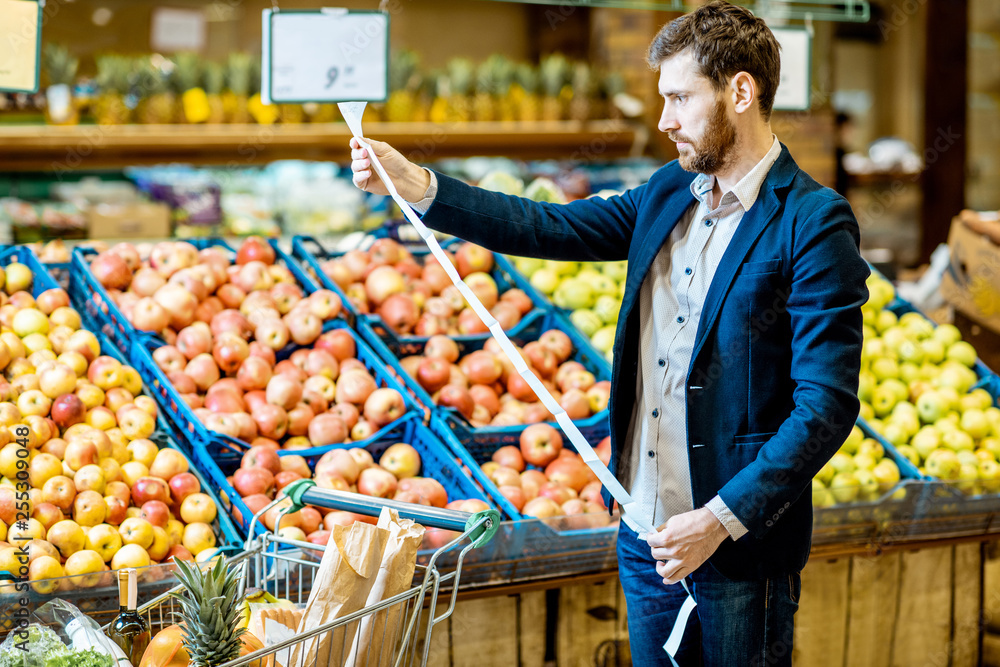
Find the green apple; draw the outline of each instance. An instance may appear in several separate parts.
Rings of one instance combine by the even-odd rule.
[[[960,466],[958,477],[958,482],[956,486],[959,490],[968,495],[977,495],[982,492],[979,483],[979,468],[977,464],[968,463]]]
[[[845,503],[854,502],[858,497],[860,490],[860,483],[853,472],[839,472],[831,481],[829,488],[838,503]]]
[[[874,411],[870,403],[866,401],[862,400],[860,404],[859,412],[859,416],[866,421],[870,422],[874,417]]]
[[[895,411],[887,421],[896,425],[903,430],[906,435],[906,439],[912,438],[919,430],[921,425],[920,420],[916,413],[904,412],[895,413]]]
[[[624,282],[627,276],[627,261],[625,260],[619,261],[605,262],[601,264],[601,269],[604,274],[619,283]]]
[[[920,368],[920,377],[925,380],[932,381],[936,379],[940,373],[940,368],[935,364],[925,361]]]
[[[814,489],[812,497],[813,501],[813,506],[817,508],[828,508],[836,505],[837,501],[833,493],[828,488],[823,488],[821,489]]]
[[[864,439],[864,434],[860,427],[854,424],[851,431],[843,444],[841,445],[840,450],[851,455],[856,454],[860,445]]]
[[[813,480],[814,482],[818,481],[824,484],[828,485],[833,478],[837,471],[835,469],[828,461],[818,472]]]
[[[906,384],[899,380],[894,378],[889,378],[880,384],[893,390],[896,396],[897,402],[907,401],[909,397],[909,390]]]
[[[961,450],[956,453],[959,461],[963,465],[978,465],[980,459],[974,451],[968,450]]]
[[[864,322],[862,330],[863,336],[863,340],[865,341],[877,338],[877,333],[872,326]],[[873,317],[875,315],[873,311]]]
[[[913,312],[903,314],[899,319],[899,324],[904,327],[914,336],[919,340],[924,340],[929,338],[933,335],[934,329],[934,325],[919,313]]]
[[[895,297],[895,290],[891,283],[878,276],[873,275],[868,278],[869,298],[868,303],[872,305],[876,310],[880,310],[892,302]]]
[[[874,338],[864,342],[862,350],[862,360],[868,360],[873,361],[887,355],[887,348],[883,341],[879,338]]]
[[[896,392],[891,386],[890,387],[879,385],[875,390],[871,403],[875,414],[879,417],[883,417],[890,414],[898,399]]]
[[[946,409],[949,413],[957,409],[959,404],[960,396],[958,392],[955,388],[948,386],[937,387],[938,395],[942,396],[945,400]]]
[[[897,324],[897,317],[893,312],[886,310],[882,310],[877,316],[875,324],[875,328],[880,334]]]
[[[544,261],[538,258],[522,257],[514,257],[513,260],[515,267],[519,272],[526,276],[530,276],[543,267]]]
[[[946,447],[955,451],[966,450],[971,451],[975,449],[975,444],[973,438],[967,433],[959,429],[945,432],[942,436],[942,444]]]
[[[919,419],[919,414],[914,403],[913,403],[905,399],[897,403],[892,412],[892,416],[897,417],[903,415],[908,415]]]
[[[569,276],[576,275],[580,270],[580,263],[571,261],[544,260],[544,267],[553,271],[559,276]]]
[[[946,353],[946,359],[956,361],[968,367],[974,367],[977,357],[974,347],[966,341],[958,341],[949,346]]]
[[[915,436],[911,439],[910,446],[914,449],[921,459],[927,459],[930,453],[941,446],[942,442],[942,433],[934,426],[929,425],[921,428]],[[919,460],[914,464],[919,466]]]
[[[853,459],[855,466],[855,471],[864,470],[872,470],[877,463],[876,459],[869,453],[859,454],[854,456]]]
[[[933,364],[939,364],[944,360],[946,348],[943,342],[935,338],[928,338],[920,341],[920,346],[924,356],[924,360]]]
[[[30,268],[24,264],[18,262],[14,262],[6,266],[5,289],[7,294],[11,295],[19,291],[28,291],[33,283],[33,274]]]
[[[870,501],[877,498],[879,491],[879,484],[871,469],[858,469],[854,474],[859,484],[859,500],[866,501]]]
[[[974,390],[974,391],[960,397],[958,407],[959,411],[963,413],[969,410],[976,410],[983,411],[987,406],[982,406],[979,396],[975,392],[980,390]]]
[[[616,297],[605,294],[598,297],[595,303],[593,310],[602,321],[603,323],[611,325],[617,323],[621,307],[621,300]]]
[[[559,277],[553,270],[546,268],[542,268],[533,272],[529,280],[531,286],[538,290],[545,295],[550,295],[555,291],[559,284]]]
[[[569,318],[575,327],[581,331],[586,336],[590,338],[604,325],[599,316],[592,311],[585,309],[572,311]]]
[[[961,340],[961,333],[955,325],[947,324],[941,324],[936,327],[933,336],[933,338],[942,342],[946,348],[955,343]]]
[[[897,422],[893,421],[887,421],[882,432],[882,436],[887,440],[894,445],[906,444],[910,440],[910,436],[904,427]]]
[[[595,295],[591,286],[583,280],[571,277],[562,279],[552,296],[553,303],[559,307],[573,310],[592,307],[595,300]]]
[[[864,326],[869,327],[874,331],[875,324],[878,316],[878,310],[869,304],[862,306],[863,324]]]
[[[981,443],[981,447],[992,453],[995,458],[1000,462],[1000,438],[992,437],[984,438]]]
[[[996,493],[1000,488],[1000,463],[992,459],[987,460],[981,460],[978,465],[978,475],[983,484],[984,491],[991,493]]]
[[[962,400],[969,399],[970,403],[975,403],[970,407],[974,407],[984,411],[985,414],[993,405],[993,398],[987,390],[982,388],[977,388],[962,398]],[[993,408],[999,413],[1000,413],[1000,409]]]
[[[581,270],[575,275],[576,278],[584,280],[593,285],[595,280],[599,278],[603,279],[607,277],[595,268],[591,268],[587,266],[582,266]]]
[[[939,430],[942,435],[947,432],[953,431],[958,429],[958,422],[952,419],[947,415],[946,415],[933,423],[933,426]]]
[[[900,349],[905,342],[912,342],[906,330],[897,326],[893,326],[882,332],[881,337],[884,343],[889,350],[899,355]]]
[[[917,399],[916,407],[920,418],[924,423],[934,423],[943,417],[948,411],[948,407],[947,397],[943,396],[938,390],[929,390],[923,392]]]
[[[861,370],[859,377],[859,383],[858,396],[861,401],[867,402],[871,400],[874,390],[878,383],[877,378],[868,370]]]
[[[852,456],[839,451],[833,455],[828,463],[828,465],[832,467],[837,474],[848,472],[852,472],[856,469],[856,465]]]
[[[613,348],[615,339],[616,327],[612,325],[604,326],[596,331],[593,335],[591,339],[592,344],[600,351],[605,353],[609,351]]]
[[[896,463],[890,459],[887,458],[880,461],[872,471],[881,491],[887,491],[900,481],[900,472]]]
[[[887,379],[895,379],[899,377],[899,366],[895,359],[887,357],[874,358],[871,363],[870,368],[875,377],[881,382]]]
[[[914,447],[910,445],[902,445],[897,448],[898,453],[905,458],[912,464],[915,466],[919,466],[921,462],[921,457]]]
[[[993,453],[989,450],[981,446],[981,447],[975,450],[975,455],[981,460],[997,460]]]
[[[598,274],[591,283],[594,293],[599,296],[607,296],[616,297],[618,292],[618,284],[610,278],[602,274]]]
[[[952,361],[947,361],[941,366],[941,370],[934,382],[936,387],[941,388],[950,388],[955,390],[956,396],[953,405],[957,408],[958,402],[958,396],[966,394],[972,387],[975,383],[977,379],[973,371]]]
[[[881,434],[884,429],[884,422],[880,419],[875,418],[871,419],[868,419],[867,422],[870,429],[876,433],[881,435]]]
[[[979,440],[989,435],[992,429],[990,424],[983,411],[976,409],[969,409],[961,414],[960,424],[960,428],[966,432],[975,440]]]
[[[994,433],[995,436],[1000,437],[1000,408],[992,406],[984,409],[984,413],[993,427]]]
[[[951,450],[939,448],[931,452],[926,461],[926,470],[929,475],[944,480],[950,480],[957,479],[959,475],[961,465],[955,452]]]
[[[913,381],[919,379],[920,373],[920,369],[916,364],[908,362],[903,362],[899,364],[899,379],[908,384]]]
[[[856,453],[854,454],[867,454],[872,456],[877,461],[881,460],[885,455],[883,445],[878,440],[871,438],[865,438],[860,444]]]

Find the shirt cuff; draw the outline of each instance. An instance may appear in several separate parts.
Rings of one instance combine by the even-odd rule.
[[[425,168],[430,177],[430,183],[421,200],[417,202],[411,202],[411,206],[416,213],[423,215],[428,210],[435,200],[438,189],[438,181],[434,172]]]
[[[705,507],[709,509],[723,525],[734,541],[738,540],[744,535],[749,532],[736,517],[718,494],[712,500],[707,503]]]

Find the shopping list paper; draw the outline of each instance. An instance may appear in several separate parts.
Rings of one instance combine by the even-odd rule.
[[[406,218],[412,225],[469,304],[482,320],[518,373],[530,386],[543,404],[553,415],[582,458],[619,504],[622,520],[643,539],[648,534],[655,532],[650,519],[642,515],[636,503],[604,464],[565,411],[528,367],[499,324],[459,276],[455,267],[447,258],[434,235],[422,222],[409,204],[401,197],[373,151],[364,139],[362,121],[366,102],[347,102],[337,104],[353,135],[367,151],[371,165]],[[681,582],[688,594],[664,648],[675,667],[674,656],[679,646],[688,618],[696,603],[685,582]]]
[[[37,92],[39,85],[39,71],[42,16],[40,3],[33,0],[0,0],[0,91],[31,93]]]

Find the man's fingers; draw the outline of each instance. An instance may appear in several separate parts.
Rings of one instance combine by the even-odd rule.
[[[371,171],[362,171],[360,172],[355,172],[352,178],[353,182],[358,188],[363,189],[366,187],[371,175]]]
[[[368,157],[367,152],[364,148],[356,148],[351,150],[351,155],[352,159],[355,160],[363,159]]]
[[[658,562],[656,566],[657,573],[663,578],[665,584],[674,584],[681,580],[685,575],[687,569],[682,561],[678,560],[672,560],[664,562]]]
[[[672,541],[672,537],[668,531],[665,529],[652,534],[648,534],[646,539],[647,543],[650,547],[669,547]]]
[[[665,547],[655,547],[651,549],[652,557],[658,561],[667,561],[677,559],[682,555],[673,548]]]

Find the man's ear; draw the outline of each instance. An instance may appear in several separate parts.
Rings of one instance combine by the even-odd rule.
[[[743,113],[756,107],[757,95],[757,88],[756,83],[752,76],[746,72],[742,71],[733,76],[730,82],[730,89],[736,113]]]

